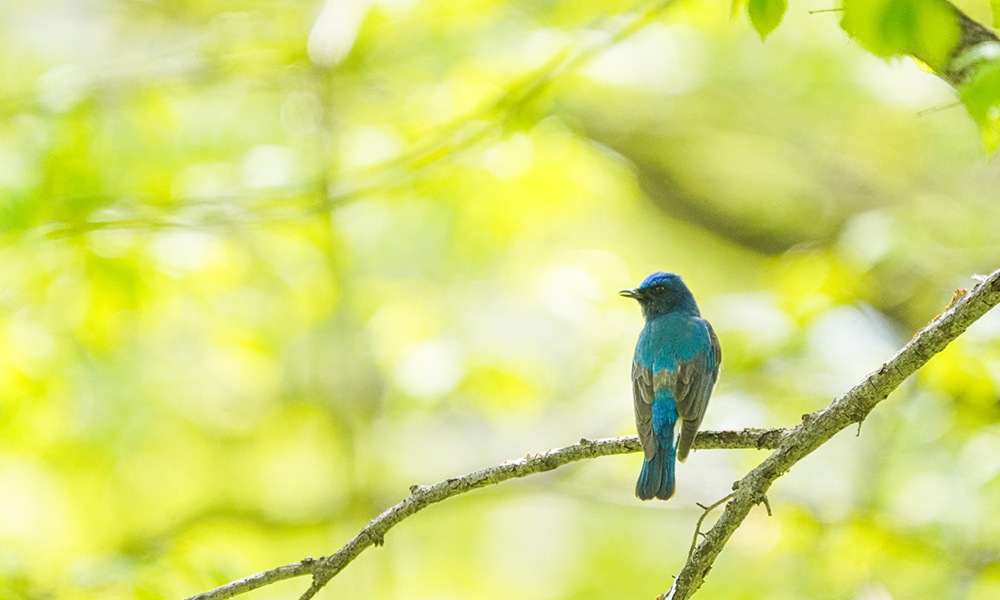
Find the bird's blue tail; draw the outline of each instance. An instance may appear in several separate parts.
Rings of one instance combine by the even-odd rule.
[[[644,460],[641,472],[636,487],[636,494],[639,499],[646,500],[657,498],[664,500],[671,498],[675,490],[675,475],[676,449],[673,442],[673,428],[669,427],[660,438],[660,443],[652,460]]]

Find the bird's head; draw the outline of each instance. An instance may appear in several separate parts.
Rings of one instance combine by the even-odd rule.
[[[677,311],[690,313],[696,316],[701,316],[692,294],[680,276],[670,272],[655,272],[647,277],[637,288],[622,290],[619,295],[636,299],[640,304],[644,316],[648,319],[667,313]]]

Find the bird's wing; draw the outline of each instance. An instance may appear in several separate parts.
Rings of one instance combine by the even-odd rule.
[[[711,393],[718,376],[722,360],[720,343],[711,325],[706,321],[702,320],[707,330],[709,346],[690,360],[679,362],[674,393],[678,414],[683,421],[677,447],[677,458],[681,461],[685,460],[703,419]]]
[[[657,445],[652,425],[652,404],[655,397],[654,381],[652,369],[643,367],[638,361],[633,361],[632,376],[635,418],[639,439],[643,449],[646,460],[653,460]]]

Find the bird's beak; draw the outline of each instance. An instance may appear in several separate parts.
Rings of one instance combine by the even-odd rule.
[[[619,295],[626,297],[636,299],[640,298],[641,294],[638,289],[627,289],[619,291]]]

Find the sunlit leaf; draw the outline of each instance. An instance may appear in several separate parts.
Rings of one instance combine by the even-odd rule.
[[[874,54],[884,57],[911,54],[934,67],[943,64],[949,57],[959,40],[961,33],[954,9],[942,0],[843,0],[844,15],[841,25],[858,43]]]
[[[732,0],[731,2],[730,15],[731,19],[735,20],[741,14],[742,14],[746,7],[749,0]]]
[[[766,38],[778,25],[781,21],[787,9],[788,5],[787,0],[749,0],[747,9],[750,20],[754,27],[760,35],[762,40]]]
[[[1000,142],[1000,62],[994,62],[981,67],[975,76],[960,92],[962,101],[979,128],[983,143],[989,152],[995,152]]]

